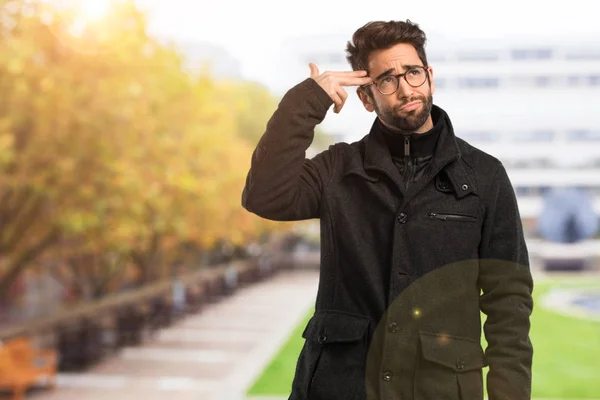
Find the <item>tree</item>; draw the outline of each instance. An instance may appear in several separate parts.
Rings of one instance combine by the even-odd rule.
[[[119,275],[119,270],[134,261],[144,282],[168,276],[171,263],[178,258],[183,245],[196,244],[198,248],[208,248],[218,240],[242,243],[283,225],[262,220],[242,210],[240,199],[253,148],[276,104],[266,89],[251,83],[216,82],[207,75],[192,76],[183,66],[183,58],[173,47],[161,44],[147,35],[145,17],[129,2],[116,2],[106,20],[81,26],[74,10],[53,8],[47,2],[0,0],[0,96],[3,100],[0,116],[0,255],[6,265],[0,277],[0,293],[4,293],[18,275],[42,254],[50,254],[69,263],[73,274],[96,285],[95,294],[100,296]]]

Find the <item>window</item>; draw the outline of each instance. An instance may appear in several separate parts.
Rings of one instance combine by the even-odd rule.
[[[522,142],[551,142],[554,138],[555,132],[548,130],[535,130],[533,131],[527,131],[519,132],[515,133],[514,137],[515,141]]]
[[[435,88],[437,89],[441,89],[445,88],[447,83],[445,78],[437,78],[434,80]]]
[[[458,136],[462,138],[467,141],[480,142],[490,142],[496,140],[496,136],[493,132],[489,131],[466,131]]]
[[[569,140],[580,141],[600,141],[600,130],[596,131],[582,129],[578,130],[572,130],[566,133]]]
[[[495,88],[499,86],[499,78],[487,77],[478,77],[474,78],[459,78],[459,87],[464,88]]]
[[[568,79],[568,84],[571,86],[600,86],[600,75],[589,75],[587,76],[569,76]]]
[[[600,49],[596,48],[593,49],[589,48],[587,49],[576,49],[568,51],[564,57],[568,60],[600,60]]]
[[[591,86],[600,86],[600,75],[592,75],[587,77],[588,83]]]
[[[434,54],[429,54],[427,57],[428,64],[439,62],[443,62],[446,61],[446,56],[442,54],[436,53],[432,53]]]
[[[551,168],[554,164],[547,158],[540,157],[542,158],[536,158],[518,159],[513,162],[512,167],[519,169],[544,169]]]
[[[538,158],[533,160],[532,161],[532,167],[537,168],[550,168],[554,166],[554,164],[551,159],[547,158]]]
[[[536,87],[547,87],[551,85],[552,78],[548,76],[536,76],[534,79],[534,83]]]
[[[466,53],[459,53],[457,57],[459,61],[497,61],[499,58],[497,53],[487,52],[470,52]]]
[[[529,187],[525,186],[516,186],[515,189],[516,195],[520,197],[523,197],[528,196],[531,194],[531,190]]]
[[[509,79],[511,86],[526,87],[542,88],[549,87],[554,87],[559,86],[564,83],[564,77],[557,76],[537,75],[512,75]]]
[[[532,60],[551,59],[553,55],[552,49],[542,48],[537,49],[513,49],[511,52],[511,57],[515,60]]]

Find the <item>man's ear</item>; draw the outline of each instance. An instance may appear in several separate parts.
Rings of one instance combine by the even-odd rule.
[[[374,105],[373,100],[369,94],[367,93],[367,89],[365,88],[361,87],[357,88],[357,94],[363,105],[365,109],[369,112],[373,112],[375,109]]]
[[[433,70],[431,66],[429,66],[427,67],[428,71],[428,77],[429,79],[430,89],[432,96],[435,92],[435,88],[433,74]]]

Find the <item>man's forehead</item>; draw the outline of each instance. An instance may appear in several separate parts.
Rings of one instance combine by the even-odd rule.
[[[398,45],[389,49],[376,51],[371,54],[369,58],[369,72],[379,74],[392,68],[396,73],[400,73],[417,65],[423,65],[415,49],[411,46]]]
[[[385,75],[392,74],[397,74],[405,72],[411,69],[422,65],[422,63],[418,61],[417,62],[409,63],[398,61],[397,62],[379,63],[369,63],[368,72],[373,76]]]

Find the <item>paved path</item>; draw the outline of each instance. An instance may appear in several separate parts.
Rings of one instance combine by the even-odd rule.
[[[240,400],[245,398],[244,393],[287,339],[291,331],[314,304],[318,281],[317,271],[282,272],[271,279],[239,290],[235,295],[208,306],[200,313],[189,317],[161,331],[151,340],[138,347],[125,348],[117,355],[98,364],[84,373],[60,373],[58,381],[58,388],[53,391],[37,390],[27,398],[33,400],[94,400],[98,399],[125,400],[139,399],[148,400],[170,399],[177,400]]]
[[[138,347],[126,348],[113,358],[104,361],[84,373],[60,373],[58,381],[58,387],[55,391],[38,390],[29,395],[28,400],[98,400],[106,398],[113,400],[246,400],[244,393],[287,339],[290,332],[314,303],[318,281],[316,269],[307,271],[283,272],[271,279],[240,290],[233,296],[208,306],[199,314],[190,316],[168,328],[161,331],[151,340]],[[256,397],[251,400],[285,400],[286,397]],[[539,279],[549,278],[537,270],[535,276]]]

